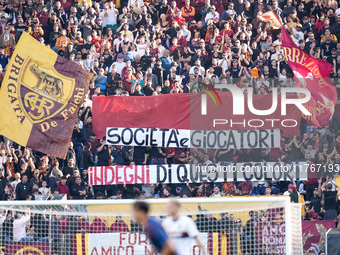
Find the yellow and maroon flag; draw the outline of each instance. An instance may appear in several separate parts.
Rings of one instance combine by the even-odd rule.
[[[276,29],[280,29],[282,27],[282,23],[281,21],[276,15],[273,10],[266,12],[261,15],[257,15],[257,18],[262,21],[265,22],[269,22],[272,28]]]
[[[305,88],[309,90],[311,94],[311,98],[308,102],[304,104],[305,108],[312,114],[307,116],[303,115],[303,116],[310,124],[318,127],[322,127],[328,124],[334,113],[337,96],[336,88],[330,79],[329,76],[332,70],[332,65],[323,60],[314,58],[299,48],[293,41],[283,26],[281,31],[282,39],[282,46],[284,54],[288,64],[294,73],[296,87]]]
[[[83,69],[81,66],[58,55],[53,51],[36,40],[26,33],[23,33],[18,43],[9,63],[1,86],[0,97],[1,106],[0,119],[0,134],[23,146],[54,156],[61,158],[65,158],[71,138],[79,108],[82,104],[87,93],[91,74]]]

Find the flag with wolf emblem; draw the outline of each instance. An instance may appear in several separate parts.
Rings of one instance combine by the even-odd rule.
[[[81,66],[58,55],[50,49],[37,41],[27,33],[23,33],[18,43],[9,63],[1,86],[0,97],[1,106],[0,117],[0,134],[23,146],[54,156],[61,158],[65,158],[74,128],[80,106],[81,106],[88,91],[89,81],[91,77],[90,73],[84,70]]]

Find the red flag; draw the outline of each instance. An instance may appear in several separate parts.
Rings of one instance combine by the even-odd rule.
[[[296,87],[307,88],[311,94],[311,98],[307,103],[303,104],[312,115],[303,117],[311,124],[318,127],[322,127],[328,124],[334,113],[337,96],[336,88],[329,79],[330,72],[332,71],[332,65],[323,60],[317,59],[312,57],[299,48],[293,41],[283,26],[281,30],[282,40],[282,45],[285,57],[294,74],[296,85]]]

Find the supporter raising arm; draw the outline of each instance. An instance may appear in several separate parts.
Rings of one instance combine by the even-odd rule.
[[[26,208],[26,211],[24,215],[21,213],[17,213],[16,218],[13,222],[13,241],[17,242],[23,240],[26,236],[26,224],[31,218],[30,208]]]

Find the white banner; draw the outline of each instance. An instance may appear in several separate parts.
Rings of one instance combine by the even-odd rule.
[[[89,170],[89,185],[105,185],[128,184],[183,183],[221,182],[232,181],[257,181],[264,180],[287,181],[291,181],[293,177],[297,180],[306,180],[308,164],[305,162],[282,163],[284,162],[251,162],[247,163],[236,163],[225,165],[215,165],[203,166],[186,164],[184,165],[142,165],[120,166],[114,166],[92,167]]]
[[[152,255],[152,247],[148,238],[145,233],[136,233],[131,232],[127,233],[112,233],[92,234],[88,234],[88,254],[93,255],[97,255],[108,254],[113,255],[117,254],[140,255]],[[194,243],[193,243],[190,255],[200,255],[199,247]],[[208,238],[206,233],[200,233],[199,237],[203,244],[207,247]]]
[[[256,244],[257,242],[260,248],[262,245],[266,245],[266,250],[265,248],[266,253],[264,254],[273,254],[282,255],[286,254],[286,230],[285,224],[281,223],[282,224],[278,224],[275,222],[259,222],[256,227],[257,237]]]
[[[195,131],[180,129],[161,129],[139,128],[107,128],[106,137],[106,144],[111,145],[140,146],[165,147],[173,147],[186,148],[190,147],[197,148],[222,149],[244,149],[267,148],[280,148],[280,129],[268,130],[235,130],[203,131]]]

